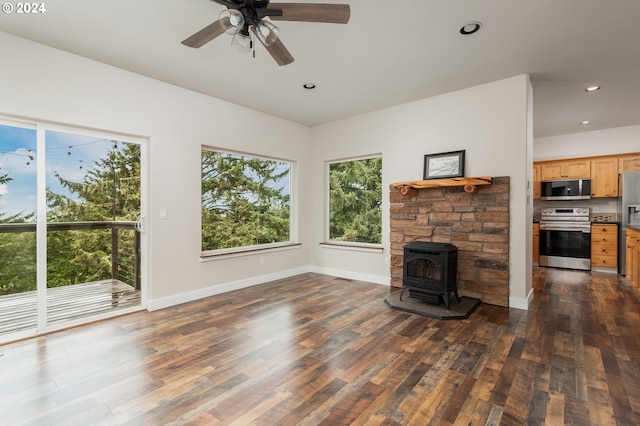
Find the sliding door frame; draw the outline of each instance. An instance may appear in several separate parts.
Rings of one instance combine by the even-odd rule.
[[[0,336],[0,343],[16,340],[117,316],[146,309],[148,277],[148,231],[146,227],[148,190],[148,147],[149,141],[148,137],[129,135],[107,131],[89,129],[70,125],[51,124],[45,121],[27,120],[0,115],[0,124],[10,126],[36,129],[37,158],[36,169],[37,193],[36,219],[37,307],[37,325],[35,329],[25,330]],[[140,148],[140,216],[138,222],[138,228],[140,236],[140,288],[141,294],[140,305],[88,316],[72,320],[47,325],[47,214],[46,191],[46,144],[45,135],[46,131],[62,132],[71,134],[115,140],[127,143],[137,144]]]

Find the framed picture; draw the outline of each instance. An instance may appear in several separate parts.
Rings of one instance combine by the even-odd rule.
[[[465,150],[433,154],[424,155],[424,173],[423,180],[461,177],[464,177]]]

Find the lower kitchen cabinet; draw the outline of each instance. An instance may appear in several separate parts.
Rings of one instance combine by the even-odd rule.
[[[627,228],[626,233],[626,277],[636,288],[640,289],[640,232],[636,231],[635,229]]]
[[[613,268],[617,268],[617,264],[618,258],[617,254],[618,246],[618,224],[593,224],[591,231],[591,266]]]

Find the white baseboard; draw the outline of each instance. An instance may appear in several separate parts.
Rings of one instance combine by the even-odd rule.
[[[310,266],[310,272],[326,275],[355,280],[364,281],[384,285],[390,285],[390,280],[389,276],[385,276],[370,274],[360,273],[351,271],[315,266]]]
[[[390,281],[389,277],[370,274],[366,274],[336,269],[311,266],[307,266],[250,278],[208,287],[163,298],[151,300],[147,300],[146,306],[149,311],[153,311],[189,302],[227,292],[262,284],[276,280],[294,276],[309,272],[332,276],[369,282],[377,284],[390,285]]]
[[[524,310],[528,310],[529,307],[533,300],[534,295],[534,291],[532,287],[529,292],[526,298],[509,297],[509,308],[512,308]]]
[[[205,288],[158,299],[151,300],[147,300],[146,306],[149,311],[153,311],[181,304],[224,293],[261,284],[310,272],[309,267],[302,267],[264,275],[236,281],[212,286]]]
[[[315,266],[307,266],[255,277],[217,285],[176,295],[158,299],[151,300],[147,300],[146,305],[147,310],[153,311],[193,301],[223,293],[266,283],[276,280],[294,276],[309,272],[349,279],[363,281],[383,285],[390,286],[390,278],[386,276],[362,273],[338,269]],[[524,310],[528,309],[533,300],[534,291],[531,289],[526,298],[509,297],[509,307]]]

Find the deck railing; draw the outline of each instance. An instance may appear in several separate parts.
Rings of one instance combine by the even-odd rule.
[[[111,279],[119,279],[120,275],[120,266],[118,250],[119,248],[119,230],[133,230],[135,235],[134,242],[134,257],[133,286],[136,290],[140,290],[140,234],[137,228],[137,222],[133,221],[86,221],[82,222],[51,222],[47,223],[47,231],[66,231],[111,229]],[[0,233],[13,233],[36,232],[36,223],[8,223],[6,224],[0,224]]]

